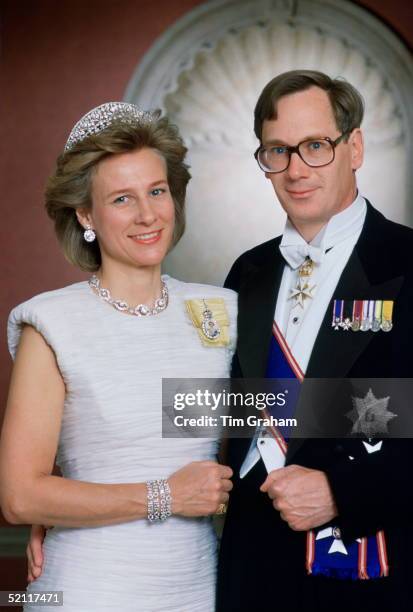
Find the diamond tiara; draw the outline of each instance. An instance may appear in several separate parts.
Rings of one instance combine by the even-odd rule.
[[[143,111],[133,104],[124,102],[109,102],[94,108],[87,113],[76,123],[71,132],[64,148],[64,152],[68,151],[81,141],[104,130],[116,121],[131,125],[145,121],[150,122],[154,120],[157,116],[147,111]]]

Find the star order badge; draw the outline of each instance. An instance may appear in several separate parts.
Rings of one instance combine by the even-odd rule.
[[[370,388],[365,397],[352,397],[353,409],[345,415],[353,422],[352,433],[357,434],[363,434],[368,438],[373,438],[380,434],[384,434],[388,433],[388,422],[398,416],[387,409],[390,397],[376,398]]]
[[[314,290],[315,286],[310,287],[308,281],[301,278],[299,278],[297,284],[295,288],[290,290],[291,292],[290,298],[295,300],[294,306],[298,305],[302,308],[304,308],[304,301],[307,299],[312,298],[312,291]]]

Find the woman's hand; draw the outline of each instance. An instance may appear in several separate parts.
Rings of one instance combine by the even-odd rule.
[[[172,513],[189,517],[204,516],[214,514],[222,503],[226,503],[229,498],[228,494],[233,486],[230,480],[233,473],[230,467],[211,461],[191,462],[173,474],[168,479],[171,491],[172,501]]]
[[[43,567],[43,554],[42,547],[46,532],[46,528],[41,525],[32,525],[29,543],[26,548],[26,553],[28,561],[28,575],[27,577],[29,584],[35,580],[41,575]]]

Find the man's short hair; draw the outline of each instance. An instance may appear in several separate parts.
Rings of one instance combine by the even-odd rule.
[[[277,119],[277,104],[282,97],[306,90],[314,86],[324,90],[328,94],[337,127],[341,133],[348,135],[356,128],[360,127],[364,113],[364,104],[362,96],[352,85],[342,78],[333,79],[321,72],[310,70],[293,70],[278,75],[265,86],[257,102],[254,113],[254,130],[257,137],[261,142],[263,121]]]

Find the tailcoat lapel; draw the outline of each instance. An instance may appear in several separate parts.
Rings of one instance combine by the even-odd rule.
[[[384,243],[387,220],[368,203],[367,213],[365,223],[359,239],[343,271],[326,312],[312,351],[306,374],[307,378],[339,378],[345,377],[359,356],[366,348],[375,335],[373,332],[335,331],[332,325],[334,299],[340,299],[351,301],[356,299],[389,300],[395,300],[403,282],[403,278],[399,276],[395,277],[392,268],[386,267],[386,255],[388,259],[392,256],[386,251]]]
[[[238,356],[243,376],[250,378],[261,378],[265,376],[270,341],[277,297],[284,265],[284,261],[278,247],[279,240],[271,242],[273,247],[263,260],[261,266],[251,262],[247,273],[243,280],[243,286],[239,296],[239,308],[238,323],[239,333]]]
[[[361,235],[345,267],[337,285],[321,326],[314,345],[306,373],[306,378],[345,378],[357,360],[375,336],[374,332],[335,331],[332,325],[334,299],[350,300],[359,299],[382,299],[395,300],[400,290],[403,280],[400,276],[395,277],[392,269],[386,265],[385,237],[386,233],[386,219],[368,203],[367,215]],[[301,439],[291,439],[288,447],[287,462],[291,462],[292,457],[305,441]],[[301,409],[298,405],[297,412]]]

